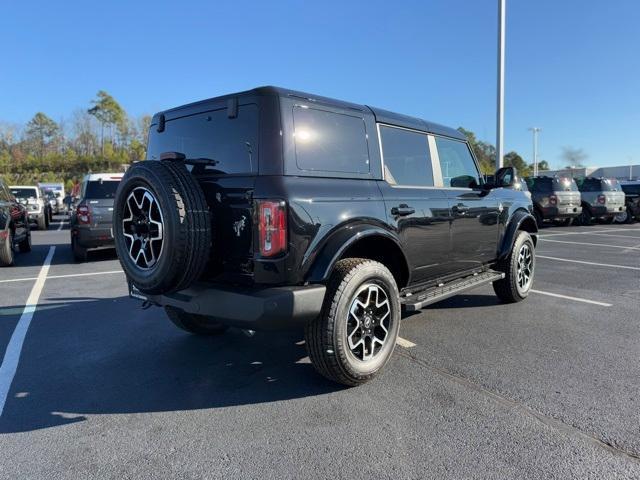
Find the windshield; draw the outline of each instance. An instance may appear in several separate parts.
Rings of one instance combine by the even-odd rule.
[[[114,198],[119,182],[119,181],[110,180],[108,181],[89,181],[87,184],[85,198],[96,199],[109,199]]]
[[[11,187],[10,191],[12,195],[19,199],[37,198],[37,192],[36,188],[15,188]]]

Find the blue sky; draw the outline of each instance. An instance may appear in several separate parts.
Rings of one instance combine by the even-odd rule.
[[[132,116],[149,113],[185,103],[268,83],[380,107],[475,131],[480,138],[495,142],[496,48],[497,0],[459,0],[319,2],[288,1],[254,2],[238,0],[232,2],[186,1],[125,1],[5,2],[0,19],[0,120],[24,124],[39,109],[55,119],[69,118],[75,109],[87,106],[99,88],[113,94]],[[640,164],[640,1],[634,0],[528,0],[507,0],[506,116],[505,133],[506,150],[516,150],[529,162],[532,154],[530,126],[541,126],[539,158],[561,167],[562,146],[581,148],[589,155],[588,165]]]

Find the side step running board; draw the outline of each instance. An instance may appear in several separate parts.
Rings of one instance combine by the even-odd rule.
[[[401,304],[406,311],[416,311],[426,306],[456,295],[473,288],[505,278],[505,273],[489,270],[472,275],[416,293],[408,297],[401,298]]]

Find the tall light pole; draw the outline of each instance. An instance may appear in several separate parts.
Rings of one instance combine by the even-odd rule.
[[[538,165],[537,150],[538,138],[538,134],[541,130],[541,128],[537,127],[532,127],[527,130],[529,130],[533,132],[533,166],[534,170],[533,172],[534,176],[538,176]]]
[[[505,47],[506,0],[498,0],[498,71],[497,100],[496,153],[496,164],[499,168],[503,168],[504,148],[504,79]]]

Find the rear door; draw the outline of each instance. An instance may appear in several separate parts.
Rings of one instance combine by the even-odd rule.
[[[487,190],[479,188],[481,183],[480,173],[467,143],[456,139],[436,136],[435,141],[442,179],[449,201],[452,217],[451,230],[453,267],[455,271],[473,269],[496,259],[499,230],[499,208],[498,189]]]
[[[121,177],[115,176],[109,179],[95,180],[87,181],[84,194],[84,203],[90,208],[91,214],[91,226],[95,228],[106,229],[111,229],[112,225],[113,209],[115,194]]]
[[[575,181],[571,178],[553,178],[553,190],[557,200],[558,215],[559,214],[575,213],[581,202],[581,196]]]
[[[446,193],[442,187],[436,187],[429,146],[429,139],[426,133],[393,126],[378,124],[378,130],[380,139],[383,162],[384,180],[380,185],[384,199],[388,222],[396,228],[400,242],[410,264],[412,284],[423,282],[441,277],[451,269],[450,211]]]

